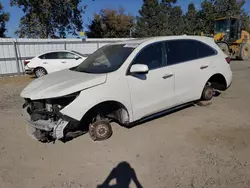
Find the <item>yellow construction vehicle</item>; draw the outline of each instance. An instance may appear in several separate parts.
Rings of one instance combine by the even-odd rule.
[[[220,18],[215,20],[214,39],[223,52],[229,56],[235,57],[243,60],[250,59],[250,34],[242,28],[242,22],[240,18],[236,17],[223,17],[225,18]]]

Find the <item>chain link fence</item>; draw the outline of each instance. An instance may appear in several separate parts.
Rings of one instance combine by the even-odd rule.
[[[128,40],[128,38],[102,39],[47,39],[20,39],[4,38],[0,38],[0,76],[16,75],[20,74],[24,74],[24,66],[23,61],[26,59],[30,59],[40,54],[45,53],[50,51],[61,50],[74,50],[79,52],[83,54],[90,54],[92,53],[104,45],[112,43],[121,41]]]

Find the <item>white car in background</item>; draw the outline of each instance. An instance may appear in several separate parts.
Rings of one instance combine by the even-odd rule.
[[[59,50],[61,51],[51,51],[37,56],[29,60],[25,60],[24,63],[25,67],[25,73],[28,74],[35,74],[36,77],[41,77],[47,74],[65,69],[68,69],[77,66],[87,58],[87,56],[75,51],[63,50]]]
[[[103,140],[109,138],[112,133],[112,128],[110,122],[114,121],[123,126],[128,127],[139,121],[156,115],[168,109],[175,109],[188,103],[201,100],[211,100],[214,94],[214,90],[226,90],[230,85],[232,81],[232,72],[230,66],[230,60],[215,43],[212,38],[193,36],[171,36],[167,37],[161,37],[138,39],[129,41],[125,41],[104,46],[92,54],[81,64],[74,68],[57,72],[35,80],[26,87],[21,93],[21,97],[25,99],[24,110],[23,114],[28,124],[32,129],[32,135],[41,141],[66,138],[74,132],[87,128],[92,139],[95,140]]]

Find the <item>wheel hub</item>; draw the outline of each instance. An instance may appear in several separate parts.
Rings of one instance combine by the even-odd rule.
[[[208,98],[212,97],[213,93],[213,91],[209,89],[208,90],[207,89],[205,93],[206,97],[207,98]]]
[[[108,130],[106,126],[102,125],[99,125],[97,128],[97,134],[101,137],[105,136],[106,135]]]
[[[38,69],[36,72],[37,77],[41,77],[45,75],[46,74],[42,69]]]

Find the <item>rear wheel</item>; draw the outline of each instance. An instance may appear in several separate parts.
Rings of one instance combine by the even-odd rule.
[[[218,43],[218,45],[223,52],[228,56],[230,55],[229,52],[229,48],[227,44],[225,43]]]
[[[34,72],[36,77],[38,78],[43,76],[47,74],[47,72],[44,68],[40,67],[39,67],[35,69]]]
[[[208,84],[204,87],[201,98],[201,100],[208,101],[212,99],[214,94],[214,91],[212,87]]]
[[[246,43],[242,43],[241,45],[240,52],[240,59],[245,60],[249,59],[250,57],[250,45]]]

